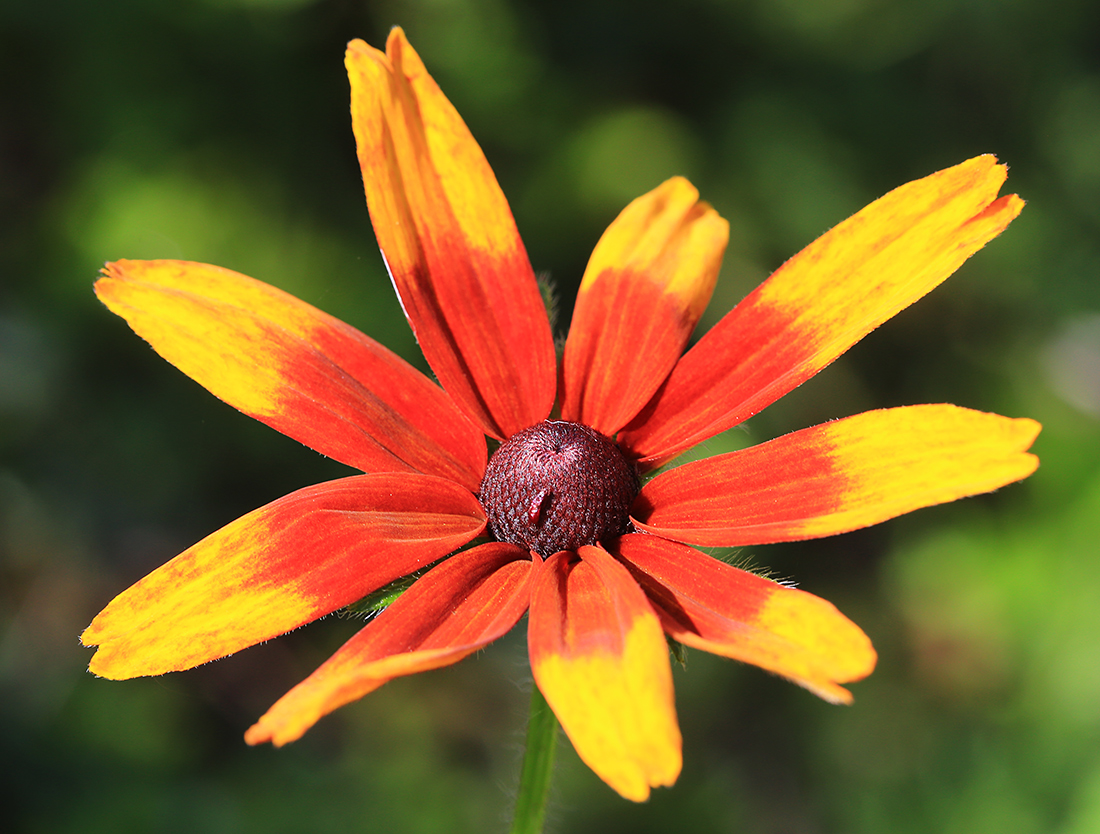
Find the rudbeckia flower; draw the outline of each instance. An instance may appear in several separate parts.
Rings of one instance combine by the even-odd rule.
[[[120,261],[106,266],[96,294],[164,357],[225,402],[362,473],[302,489],[249,513],[194,545],[111,601],[81,637],[98,648],[90,671],[113,680],[187,669],[287,632],[426,568],[412,586],[266,713],[245,735],[250,744],[296,740],[321,717],[396,678],[457,662],[508,632],[526,614],[532,675],[582,759],[616,791],[634,801],[676,780],[682,765],[667,638],[783,675],[832,703],[851,700],[843,684],[869,675],[877,659],[867,636],[829,602],[724,563],[692,547],[753,545],[835,535],[1025,478],[1038,464],[1028,450],[1039,424],[944,404],[876,410],[795,432],[753,447],[650,474],[688,448],[741,423],[822,369],[874,328],[935,287],[1009,223],[1023,207],[1018,196],[997,196],[1007,172],[986,155],[900,187],[829,231],[779,268],[685,353],[691,334],[712,293],[727,240],[727,225],[686,180],[675,177],[629,205],[599,240],[584,274],[560,365],[538,286],[505,198],[478,144],[398,28],[382,53],[357,40],[347,50],[352,119],[370,215],[393,284],[437,383],[352,327],[267,284],[219,267],[179,261]],[[486,436],[501,444],[488,459]]]

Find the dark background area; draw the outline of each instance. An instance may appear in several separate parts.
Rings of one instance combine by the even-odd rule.
[[[324,720],[301,741],[281,750],[245,746],[242,731],[359,627],[338,615],[220,662],[160,678],[111,683],[90,676],[76,636],[115,593],[220,525],[295,488],[343,474],[345,470],[225,406],[164,362],[93,298],[91,284],[106,259],[175,257],[221,264],[277,285],[340,317],[424,367],[388,283],[367,218],[350,125],[342,50],[353,36],[379,46],[399,23],[482,144],[510,200],[536,270],[551,274],[568,309],[591,247],[624,204],[672,174],[686,174],[731,223],[731,243],[705,328],[811,239],[893,187],[987,151],[1011,165],[1008,187],[1029,201],[1021,217],[945,284],[772,408],[702,451],[710,453],[869,408],[942,401],[1043,421],[1040,471],[1025,483],[841,537],[736,554],[833,601],[871,635],[882,659],[850,707],[835,707],[760,671],[694,651],[675,675],[686,762],[680,782],[637,807],[617,797],[580,763],[563,740],[549,828],[562,832],[993,832],[1100,832],[1100,5],[1082,0],[689,0],[673,3],[486,0],[138,0],[7,2],[0,6],[0,778],[5,829],[20,832],[503,832],[518,769],[529,682],[523,629],[456,667],[395,682]]]

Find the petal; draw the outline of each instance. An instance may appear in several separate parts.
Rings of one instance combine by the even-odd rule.
[[[581,559],[568,552],[559,552],[545,562],[534,580],[529,619],[529,652],[534,678],[581,758],[597,775],[628,800],[645,801],[652,787],[673,785],[681,769],[681,740],[676,717],[668,649],[659,623],[646,597],[626,570],[599,547],[581,547]]]
[[[1041,428],[1034,420],[1009,418],[948,405],[922,405],[873,411],[799,431],[750,448],[677,467],[654,478],[642,490],[632,509],[637,527],[671,539],[702,545],[745,545],[822,537],[865,527],[925,507],[992,490],[1030,475],[1038,466],[1038,458],[1026,452]]]
[[[150,343],[159,354],[230,405],[326,455],[365,471],[416,471],[448,477],[476,491],[484,470],[486,454],[483,436],[461,414],[446,393],[403,360],[354,328],[271,286],[220,267],[180,261],[124,261],[108,264],[95,288],[100,300]]]
[[[506,200],[482,152],[457,112],[439,89],[398,27],[391,32],[385,54],[356,39],[349,44],[345,61],[351,85],[352,121],[370,214],[389,272],[424,354],[442,384],[486,433],[502,439],[548,416],[556,392],[556,360],[548,321],[535,278]]]
[[[646,467],[652,468],[692,446],[747,419],[822,369],[876,327],[933,289],[997,234],[1018,214],[1024,203],[1014,194],[995,200],[1007,170],[988,154],[897,188],[831,230],[788,261],[716,325],[683,357],[655,397],[619,436],[619,442]]]
[[[452,556],[433,568],[298,686],[278,701],[244,736],[250,745],[270,741],[279,746],[297,739],[324,715],[377,689],[391,679],[455,663],[507,633],[527,609],[533,570],[532,554],[514,545],[492,542]]]
[[[862,679],[873,671],[877,657],[867,636],[828,601],[720,562],[692,548],[650,536],[636,534],[624,536],[611,548],[620,556],[648,594],[666,632],[681,643],[758,666],[792,680],[832,703],[850,703],[851,694],[837,684]]]
[[[712,294],[728,238],[728,224],[707,204],[699,201],[697,190],[686,180],[677,176],[630,204],[608,228],[594,250],[579,290],[563,361],[562,419],[581,422],[611,437],[645,405],[675,365]]]
[[[100,645],[89,667],[102,677],[120,679],[187,669],[286,632],[355,601],[383,585],[436,560],[476,537],[485,528],[485,516],[471,492],[442,478],[406,473],[384,473],[346,478],[302,489],[244,516],[199,542],[116,597],[80,636],[84,645]]]

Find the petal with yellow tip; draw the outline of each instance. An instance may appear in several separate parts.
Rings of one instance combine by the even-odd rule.
[[[533,568],[532,554],[514,545],[492,542],[452,556],[430,570],[297,687],[280,699],[244,736],[249,745],[270,741],[277,746],[296,740],[326,714],[377,689],[391,679],[453,664],[507,633],[527,609]]]
[[[686,353],[650,402],[619,435],[619,443],[646,468],[654,468],[692,446],[749,418],[818,372],[879,325],[933,289],[1007,226],[1024,204],[1015,194],[996,198],[1008,170],[987,154],[899,187],[832,229],[782,265],[773,275],[732,310]]]
[[[712,294],[728,238],[728,224],[708,204],[701,202],[697,191],[686,179],[675,177],[630,204],[607,229],[592,254],[579,289],[563,359],[562,418],[588,425],[611,437],[645,405],[675,365]]]
[[[228,404],[326,455],[365,471],[414,471],[449,477],[475,491],[484,471],[486,452],[483,437],[455,406],[447,394],[404,360],[357,330],[278,289],[228,269],[194,262],[124,260],[108,264],[95,287],[99,299],[124,320],[161,355]]]
[[[1038,467],[1038,457],[1027,452],[1042,427],[1034,420],[1009,418],[950,405],[922,405],[872,411],[802,430],[747,449],[691,463],[663,472],[643,487],[631,511],[636,527],[664,537],[693,544],[734,546],[806,539],[837,534],[876,524],[914,510],[990,491],[1028,476]]]
[[[538,571],[533,586],[528,630],[529,656],[535,680],[581,758],[597,775],[625,798],[640,802],[648,798],[651,787],[672,785],[682,766],[681,739],[677,721],[667,644],[657,617],[642,591],[625,568],[599,547],[580,547],[580,556],[563,550],[548,559]]]
[[[485,528],[485,515],[470,492],[445,479],[409,473],[383,473],[350,477],[302,489],[250,513],[215,532],[124,591],[98,615],[80,637],[85,646],[99,645],[89,670],[105,678],[122,679],[188,669],[284,633],[345,606],[388,583],[433,562],[476,537]]]
[[[356,39],[348,45],[345,62],[351,86],[352,122],[371,220],[390,275],[425,357],[443,386],[486,434],[502,439],[549,416],[556,392],[556,359],[548,320],[535,277],[506,200],[482,152],[460,116],[440,90],[399,28],[390,33],[385,54]]]
[[[725,564],[689,547],[652,536],[634,534],[625,536],[612,546],[647,593],[667,633],[682,644],[755,665],[792,680],[831,703],[850,703],[852,694],[838,684],[859,680],[872,673],[877,657],[866,635],[830,603],[818,597]]]

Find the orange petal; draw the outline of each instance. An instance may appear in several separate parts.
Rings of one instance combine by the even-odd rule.
[[[598,547],[581,547],[581,559],[568,552],[559,552],[545,562],[534,580],[529,619],[529,652],[534,678],[581,758],[597,775],[628,800],[645,801],[652,787],[673,785],[681,769],[681,740],[676,717],[668,649],[658,621],[643,592],[624,567]]]
[[[691,548],[651,536],[634,534],[623,537],[611,548],[620,555],[647,593],[667,633],[683,644],[759,666],[794,681],[832,703],[850,703],[852,694],[837,684],[862,679],[872,672],[877,657],[866,635],[826,600],[732,567]]]
[[[671,539],[702,545],[744,545],[822,537],[865,527],[925,507],[992,490],[1028,476],[1038,467],[1038,458],[1026,452],[1042,428],[1029,418],[1013,419],[949,405],[924,405],[873,411],[799,431],[750,448],[676,467],[654,478],[642,490],[632,509],[637,527]]]
[[[728,238],[728,224],[707,204],[699,201],[697,190],[686,180],[677,176],[630,204],[608,228],[594,250],[580,286],[563,360],[562,419],[581,422],[611,437],[645,405],[675,365],[712,294]]]
[[[352,120],[370,215],[389,271],[424,354],[444,387],[487,433],[501,439],[548,417],[556,392],[556,360],[548,321],[535,278],[506,200],[482,152],[457,112],[439,89],[399,28],[390,33],[385,54],[356,39],[349,44],[345,61],[351,85]]]
[[[683,357],[652,401],[619,435],[619,443],[650,469],[690,447],[747,419],[822,369],[877,326],[933,289],[997,234],[1018,214],[1024,203],[1013,194],[996,200],[1007,170],[988,154],[899,187],[831,230],[788,261],[716,325]]]
[[[433,568],[298,686],[281,698],[244,736],[249,745],[270,741],[279,746],[297,739],[326,714],[377,689],[391,679],[455,663],[507,633],[527,609],[533,565],[531,553],[510,544],[492,542],[455,555]]]
[[[409,473],[387,473],[351,477],[302,489],[250,513],[204,539],[117,596],[80,636],[84,645],[100,645],[89,670],[105,678],[120,679],[186,669],[274,637],[356,601],[381,586],[438,559],[476,537],[485,528],[485,517],[472,493],[445,479]]]
[[[416,471],[448,477],[476,491],[484,470],[486,454],[483,436],[465,419],[445,392],[400,358],[359,331],[276,288],[221,267],[178,261],[121,261],[107,265],[95,289],[101,301],[122,318],[162,356],[227,403],[328,456],[365,471]]]

